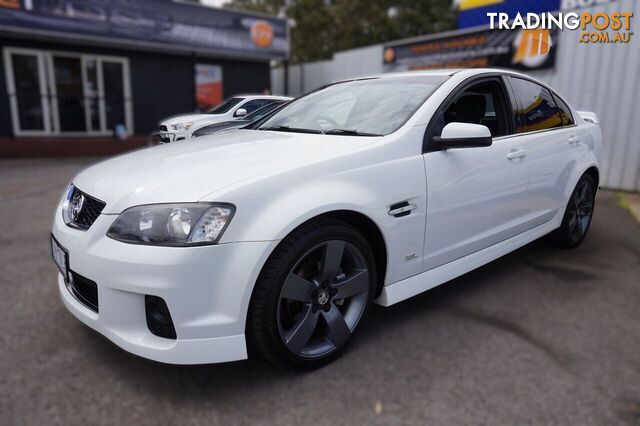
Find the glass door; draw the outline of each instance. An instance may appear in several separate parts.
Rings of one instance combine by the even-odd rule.
[[[126,126],[125,95],[124,67],[121,62],[102,60],[102,73],[104,81],[104,98],[107,128],[112,131],[118,126]]]
[[[51,61],[53,72],[53,80],[54,84],[52,90],[56,104],[56,113],[57,123],[56,129],[60,132],[87,132],[89,128],[85,114],[84,78],[81,57],[53,56]]]
[[[8,93],[10,100],[14,133],[18,136],[25,136],[47,134],[51,131],[44,59],[42,54],[17,50],[15,51],[5,51],[5,67],[7,74]]]

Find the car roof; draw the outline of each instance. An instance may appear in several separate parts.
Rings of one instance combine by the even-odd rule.
[[[232,97],[237,98],[243,98],[251,100],[252,99],[264,99],[283,100],[290,100],[294,98],[283,96],[268,95],[252,94],[239,94]]]
[[[531,78],[525,74],[512,70],[500,68],[446,68],[444,69],[423,70],[394,72],[342,80],[343,81],[349,81],[372,78],[409,78],[418,76],[433,77],[451,77],[455,75],[459,75],[465,77],[490,73],[495,74],[495,73],[519,76]]]

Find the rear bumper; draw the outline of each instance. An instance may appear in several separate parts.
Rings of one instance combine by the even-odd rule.
[[[59,290],[64,305],[80,321],[102,334],[125,350],[148,359],[173,364],[196,364],[232,361],[246,358],[245,323],[252,290],[262,266],[277,242],[256,242],[234,243],[186,248],[145,246],[121,243],[105,236],[116,215],[101,215],[87,232],[73,229],[64,224],[60,214],[56,214],[52,235],[69,251],[69,266],[72,271],[96,283],[98,296],[98,312],[94,312],[69,291],[61,274],[57,274]],[[145,309],[145,295],[161,297],[166,303],[175,327],[177,339],[158,337],[149,330]]]

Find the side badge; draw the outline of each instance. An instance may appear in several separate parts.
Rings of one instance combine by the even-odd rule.
[[[418,254],[417,253],[413,253],[406,256],[404,256],[404,262],[407,262],[415,259],[418,258]]]

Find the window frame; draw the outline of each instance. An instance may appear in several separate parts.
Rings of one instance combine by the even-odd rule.
[[[560,112],[560,108],[558,106],[558,100],[566,106],[568,110],[570,118],[571,118],[572,124],[568,124],[566,125],[564,124],[561,126],[562,128],[567,127],[571,127],[576,125],[576,121],[571,106],[561,97],[555,92],[549,89],[555,102],[558,109]]]
[[[505,75],[506,80],[515,102],[518,106],[518,110],[522,110],[523,108],[519,101],[511,84],[511,79],[521,79],[537,85],[549,91],[559,114],[559,109],[557,105],[556,98],[560,99],[569,109],[573,123],[570,125],[562,125],[547,129],[528,131],[520,133],[516,133],[512,136],[519,136],[528,135],[547,132],[560,130],[568,128],[577,127],[577,122],[572,108],[568,102],[567,102],[553,90],[548,86],[526,76],[514,75]],[[514,111],[514,118],[515,116],[515,109]]]
[[[504,138],[515,136],[515,121],[514,106],[516,101],[505,80],[506,75],[499,73],[487,73],[470,77],[458,84],[438,107],[432,116],[426,128],[423,139],[422,153],[436,152],[444,150],[443,148],[433,146],[432,140],[434,136],[434,127],[439,116],[444,113],[459,96],[472,86],[487,82],[495,82],[500,86],[505,103],[506,112],[508,116],[506,120],[507,124],[507,135],[492,138],[495,142]]]

